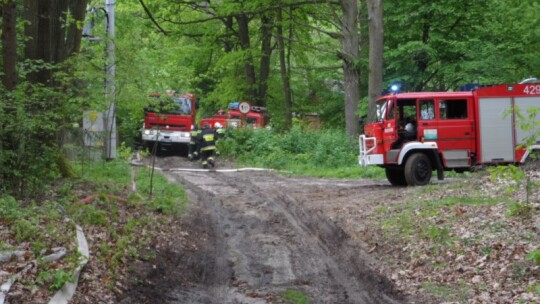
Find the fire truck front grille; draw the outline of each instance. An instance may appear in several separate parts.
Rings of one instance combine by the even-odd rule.
[[[166,130],[177,131],[187,131],[187,129],[185,125],[174,125],[164,124],[154,123],[149,126],[154,129]]]

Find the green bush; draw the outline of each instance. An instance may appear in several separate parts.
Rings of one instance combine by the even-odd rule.
[[[311,130],[304,130],[297,125],[288,132],[281,133],[264,129],[246,129],[228,130],[226,137],[218,142],[218,148],[222,156],[235,158],[244,166],[259,166],[282,170],[293,171],[298,174],[333,177],[375,177],[380,178],[384,176],[384,172],[379,168],[360,168],[357,163],[358,157],[357,143],[349,139],[344,131],[335,129]]]
[[[79,115],[80,107],[73,107],[74,101],[65,92],[25,82],[21,82],[13,92],[0,91],[0,118],[0,159],[0,190],[18,197],[34,197],[45,190],[53,182],[60,177],[61,160],[58,144],[58,139],[62,129]]]

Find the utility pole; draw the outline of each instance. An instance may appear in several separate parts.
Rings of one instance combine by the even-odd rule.
[[[116,148],[117,144],[116,133],[116,123],[115,116],[116,106],[115,73],[116,69],[115,56],[115,46],[114,42],[115,34],[115,0],[105,0],[106,20],[106,72],[105,95],[105,100],[109,107],[106,114],[105,157],[108,160],[116,158]]]

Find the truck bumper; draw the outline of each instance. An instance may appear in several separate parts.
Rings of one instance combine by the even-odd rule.
[[[382,154],[372,154],[368,155],[360,155],[359,158],[359,165],[364,167],[370,165],[380,165],[384,164],[384,159]]]
[[[359,140],[359,165],[364,167],[370,165],[379,165],[384,164],[384,156],[381,154],[370,154],[375,151],[376,145],[376,137],[368,137],[365,135],[360,135]]]
[[[144,129],[142,132],[142,141],[153,142],[158,141],[159,143],[166,144],[189,144],[190,140],[190,132],[174,131],[159,131],[151,129]]]

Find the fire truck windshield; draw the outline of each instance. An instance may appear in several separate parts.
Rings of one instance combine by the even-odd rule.
[[[174,98],[173,101],[176,106],[172,111],[169,111],[169,113],[174,114],[178,114],[189,115],[192,113],[191,100],[187,98],[179,97],[181,98]]]
[[[382,100],[378,100],[376,103],[376,121],[380,122],[384,120],[386,117],[387,110],[392,108],[392,100],[388,99],[389,100],[384,99]]]

